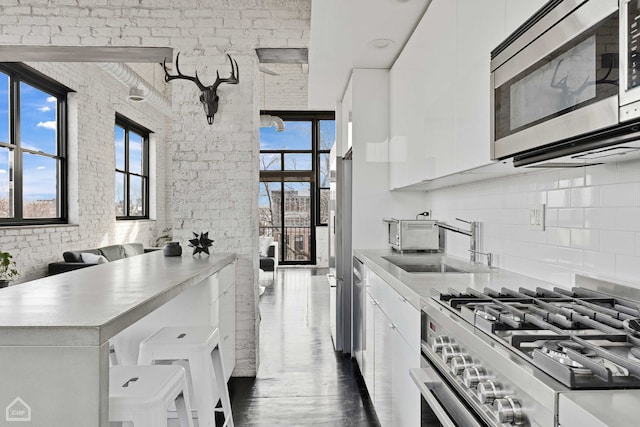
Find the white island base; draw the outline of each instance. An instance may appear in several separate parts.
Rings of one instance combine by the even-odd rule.
[[[27,425],[41,427],[61,426],[70,427],[108,427],[108,393],[109,345],[114,344],[120,364],[136,364],[139,342],[163,326],[208,324],[219,327],[226,380],[235,365],[235,255],[164,257],[161,251],[141,255],[41,279],[0,290],[0,426]]]

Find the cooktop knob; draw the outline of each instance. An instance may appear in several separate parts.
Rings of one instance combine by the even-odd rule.
[[[466,368],[463,372],[463,382],[465,386],[472,389],[476,387],[479,382],[487,380],[489,378],[486,369],[480,366],[476,366],[478,367],[474,367]]]
[[[459,345],[453,344],[449,344],[451,345],[447,345],[442,348],[442,359],[443,359],[445,363],[450,363],[449,362],[453,357],[463,355],[463,352]]]
[[[473,359],[468,355],[462,355],[460,356],[456,356],[451,359],[450,364],[452,371],[457,375],[461,375],[466,368],[474,367]]]
[[[496,399],[493,403],[493,408],[497,413],[498,419],[501,423],[522,424],[523,420],[523,416],[522,409],[518,400],[512,397],[508,396],[507,397]]]
[[[502,386],[500,383],[489,380],[478,383],[476,388],[478,396],[480,400],[483,404],[492,404],[495,400],[500,398],[504,396],[504,391]]]
[[[433,339],[431,348],[432,347],[433,351],[438,352],[440,352],[445,345],[454,344],[455,340],[447,336],[438,336]]]

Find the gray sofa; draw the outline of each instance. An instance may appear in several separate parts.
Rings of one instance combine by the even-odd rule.
[[[98,264],[92,257],[84,256],[92,260],[83,259],[81,254],[90,254],[104,257],[109,262],[145,253],[156,249],[147,249],[146,251],[141,243],[127,243],[125,244],[113,245],[92,249],[65,251],[63,254],[64,261],[51,263],[48,266],[48,275],[52,275],[83,268],[89,267]]]

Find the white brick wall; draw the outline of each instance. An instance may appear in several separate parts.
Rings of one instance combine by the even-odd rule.
[[[257,312],[257,288],[258,114],[262,102],[255,52],[256,47],[299,47],[308,45],[311,0],[140,0],[132,6],[130,0],[48,0],[4,0],[0,6],[0,44],[82,46],[169,46],[181,52],[181,70],[191,75],[196,69],[204,84],[213,82],[217,68],[223,77],[230,71],[224,53],[230,53],[240,66],[240,84],[220,86],[221,105],[213,126],[207,125],[196,88],[191,82],[175,81],[170,84],[174,116],[157,141],[158,169],[158,223],[115,224],[113,217],[113,151],[101,138],[109,139],[113,132],[113,104],[123,109],[122,113],[152,129],[162,128],[163,118],[148,116],[150,108],[129,107],[116,95],[118,83],[95,81],[95,73],[83,67],[55,66],[69,69],[58,74],[64,82],[78,91],[71,103],[79,107],[70,120],[76,124],[76,141],[71,143],[73,162],[69,179],[75,205],[71,210],[78,225],[62,227],[62,246],[50,227],[45,230],[27,229],[0,231],[0,239],[13,239],[21,268],[27,268],[29,277],[42,272],[46,263],[67,247],[89,247],[118,240],[124,236],[129,240],[149,241],[164,225],[165,216],[174,228],[174,238],[186,243],[192,232],[210,231],[215,251],[236,252],[240,257],[237,270],[237,375],[255,375],[257,362],[256,355],[259,322]],[[307,108],[300,93],[306,92],[306,85],[298,75],[296,84],[288,88],[292,102],[281,99],[277,108],[289,109]],[[51,242],[43,252],[27,254],[25,235],[38,233]],[[102,87],[97,91],[91,88],[97,83]]]
[[[640,162],[626,162],[585,168],[552,170],[486,181],[428,192],[426,207],[432,209],[434,218],[454,223],[456,217],[482,221],[482,250],[496,253],[499,267],[569,287],[574,273],[593,274],[634,283],[640,288]],[[535,204],[546,204],[546,231],[530,231],[529,226],[528,207]],[[448,232],[447,238],[448,252],[468,258],[469,237]]]

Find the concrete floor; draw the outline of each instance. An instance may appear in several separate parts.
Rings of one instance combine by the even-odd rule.
[[[260,336],[260,365],[256,378],[232,378],[230,384],[235,425],[240,427],[251,426],[380,426],[365,388],[350,357],[345,357],[334,351],[329,330],[329,290],[324,270],[289,268],[279,268],[275,284],[267,284],[259,305],[262,317]]]

